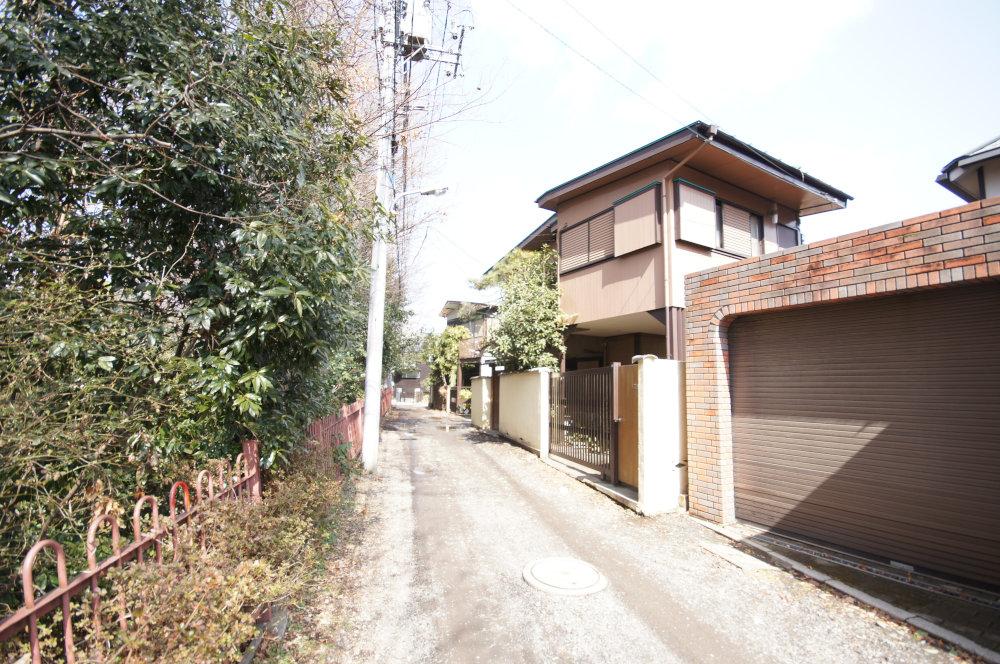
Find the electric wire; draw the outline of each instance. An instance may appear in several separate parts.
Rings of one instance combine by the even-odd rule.
[[[625,83],[599,64],[564,40],[540,21],[536,19],[510,0],[505,0],[508,4],[566,48],[633,95],[675,122],[681,122],[677,117]]]

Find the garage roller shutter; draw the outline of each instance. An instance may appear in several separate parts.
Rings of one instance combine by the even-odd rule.
[[[734,322],[729,330],[737,517],[916,566],[1000,585],[1000,287],[993,285],[959,287],[745,317]]]

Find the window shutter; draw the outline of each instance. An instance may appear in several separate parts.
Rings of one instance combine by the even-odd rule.
[[[751,216],[749,212],[727,204],[722,204],[722,249],[743,256],[751,256]]]
[[[563,231],[560,235],[560,271],[564,272],[582,266],[588,262],[588,224],[584,223]]]
[[[590,232],[589,263],[613,256],[615,252],[615,215],[614,210],[610,210],[589,221]]]
[[[717,218],[715,197],[713,193],[678,182],[677,187],[678,206],[680,219],[679,238],[685,241],[711,248],[716,247],[717,229],[716,224]]]
[[[660,190],[660,186],[655,186],[642,193],[621,202],[614,207],[614,244],[615,256],[620,256],[657,243],[657,201]]]

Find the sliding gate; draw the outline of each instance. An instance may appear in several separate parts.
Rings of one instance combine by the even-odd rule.
[[[558,373],[553,373],[551,387],[550,454],[555,455],[599,471],[605,479],[615,483],[619,481],[618,454],[619,422],[619,383],[620,365],[616,363],[611,366]]]

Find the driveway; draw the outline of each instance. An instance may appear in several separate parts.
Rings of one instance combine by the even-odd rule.
[[[376,662],[947,662],[959,660],[904,627],[780,570],[747,572],[702,548],[728,541],[683,515],[642,518],[540,461],[527,450],[477,433],[464,419],[404,406],[384,434],[378,471],[360,482],[359,495],[366,526],[344,585],[347,610],[338,620],[323,659]],[[574,556],[595,565],[610,581],[605,591],[582,597],[550,596],[524,583],[521,572],[528,562],[547,556]]]

